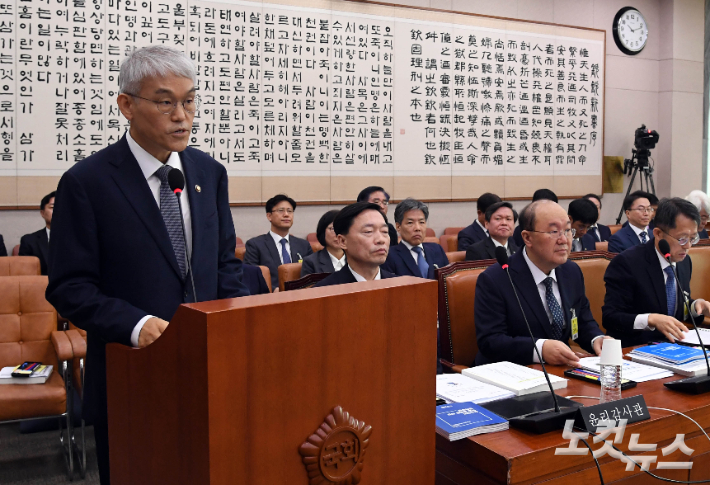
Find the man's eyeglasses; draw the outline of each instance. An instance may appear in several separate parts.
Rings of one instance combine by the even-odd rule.
[[[160,113],[167,115],[171,114],[177,109],[178,103],[168,100],[157,101],[146,98],[130,93],[125,93],[133,97],[149,101],[155,103],[157,108]],[[199,108],[201,101],[200,95],[195,94],[195,95],[180,102],[185,112],[189,114],[194,114]]]
[[[385,200],[382,200],[376,199],[369,202],[383,206],[387,206],[389,205],[389,201]]]
[[[686,246],[689,242],[692,246],[693,245],[697,244],[701,236],[697,233],[690,237],[687,237],[677,238],[673,236],[664,230],[662,228],[661,231],[677,241],[682,246]]]
[[[552,231],[537,231],[533,230],[527,232],[534,232],[548,235],[553,239],[558,239],[563,233],[566,238],[574,238],[576,234],[576,230],[572,228],[561,231],[556,230]]]
[[[630,209],[629,210],[637,211],[641,213],[645,213],[652,214],[655,212],[655,209],[651,207],[639,207]]]
[[[277,213],[281,215],[287,214],[290,215],[294,213],[294,211],[293,209],[289,209],[282,208],[274,210],[270,211],[273,213]]]

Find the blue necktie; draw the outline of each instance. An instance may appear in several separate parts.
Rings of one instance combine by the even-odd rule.
[[[553,338],[557,340],[562,340],[564,321],[563,311],[562,310],[559,303],[555,297],[553,291],[553,280],[551,277],[547,277],[543,282],[545,284],[546,292],[546,299],[548,307],[552,316],[552,330]]]
[[[667,276],[666,281],[666,291],[668,315],[673,317],[675,314],[675,310],[677,299],[676,283],[672,268],[669,266],[663,269]]]
[[[427,278],[428,276],[429,265],[426,261],[423,254],[422,248],[418,246],[412,248],[412,250],[416,252],[418,256],[417,260],[417,264],[421,274],[422,278]]]
[[[182,225],[177,197],[170,188],[168,181],[168,173],[173,167],[164,165],[155,172],[161,181],[160,192],[160,211],[164,221],[181,273],[183,279],[186,275],[186,251]]]
[[[647,235],[646,231],[643,231],[640,233],[641,241],[644,245],[647,241]]]
[[[289,264],[292,262],[287,248],[286,245],[288,242],[286,238],[282,238],[280,241],[282,248],[282,254],[283,264]]]

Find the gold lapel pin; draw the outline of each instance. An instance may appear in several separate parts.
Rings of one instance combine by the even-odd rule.
[[[200,185],[195,185],[195,189],[198,193],[201,192],[201,188]]]

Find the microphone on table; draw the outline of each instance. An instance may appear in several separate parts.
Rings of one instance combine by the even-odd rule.
[[[578,407],[570,406],[578,403],[556,396],[550,379],[526,316],[514,284],[510,275],[508,263],[509,257],[505,247],[499,246],[495,250],[496,260],[506,272],[533,344],[534,349],[546,379],[554,405],[554,410],[549,410],[549,397],[547,392],[543,392],[516,397],[510,399],[524,401],[524,407],[530,412],[508,419],[511,426],[538,433],[542,433],[563,428],[566,420],[574,418]],[[560,407],[558,399],[563,399],[566,406]]]
[[[704,355],[708,373],[704,376],[698,376],[687,378],[665,383],[664,385],[670,389],[692,394],[700,394],[710,391],[710,362],[702,339],[699,333],[698,328],[691,313],[690,304],[688,298],[681,285],[674,267],[671,262],[670,245],[666,240],[661,239],[658,243],[658,247],[663,256],[669,263],[675,279],[678,288],[681,293],[686,310],[694,328]]]
[[[183,239],[184,241],[187,258],[188,271],[190,278],[193,294],[193,298],[194,302],[197,302],[193,273],[191,265],[191,255],[189,252],[185,230],[185,226],[181,202],[181,195],[185,185],[185,179],[183,174],[178,168],[173,168],[168,173],[168,183],[171,189],[177,197],[182,228]]]

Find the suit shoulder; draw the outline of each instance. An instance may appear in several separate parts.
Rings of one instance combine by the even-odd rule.
[[[202,151],[192,147],[188,146],[183,152],[196,162],[199,163],[200,168],[205,169],[212,171],[221,172],[226,171],[226,169],[223,164],[222,164],[206,153]]]
[[[265,241],[265,237],[269,235],[268,234],[262,235],[255,236],[247,240],[245,244],[247,246],[261,246]]]
[[[388,271],[381,269],[380,272],[381,279],[385,279],[397,277],[397,275]]]
[[[123,157],[125,153],[122,143],[127,143],[123,140],[119,140],[84,159],[76,163],[65,172],[80,180],[84,180],[88,177],[92,178],[104,171],[111,160],[115,160]],[[125,149],[128,149],[126,145]]]

